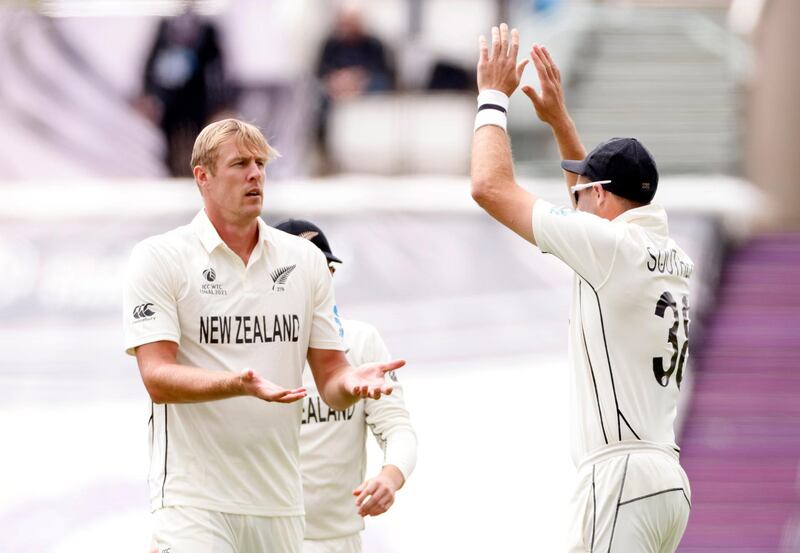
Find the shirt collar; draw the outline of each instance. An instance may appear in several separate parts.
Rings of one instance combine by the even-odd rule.
[[[220,245],[224,243],[204,210],[201,210],[194,218],[191,225],[207,252],[210,253]],[[274,230],[265,223],[261,217],[257,217],[257,221],[259,232],[259,242],[274,243]]]
[[[666,211],[660,205],[649,204],[636,208],[630,209],[617,216],[614,221],[636,224],[648,230],[666,235],[668,234],[668,224]]]

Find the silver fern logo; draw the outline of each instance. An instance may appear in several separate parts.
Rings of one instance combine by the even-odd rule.
[[[309,240],[311,240],[320,234],[316,231],[306,231],[299,234],[297,235],[300,237]]]
[[[281,267],[271,272],[270,275],[273,281],[272,291],[285,291],[285,285],[290,275],[297,265],[295,264],[287,266]]]

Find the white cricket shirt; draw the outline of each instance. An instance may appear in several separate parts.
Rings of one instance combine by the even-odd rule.
[[[358,402],[345,411],[336,411],[326,405],[319,396],[310,368],[304,372],[304,384],[308,390],[308,396],[303,403],[300,451],[306,514],[305,538],[310,539],[330,539],[356,533],[364,528],[363,518],[358,514],[352,491],[364,480],[366,465],[366,430],[368,426],[384,451],[383,465],[391,464],[397,466],[407,481],[415,465],[417,441],[403,399],[403,391],[394,373],[388,377],[394,389],[393,393],[378,400],[367,399]],[[345,346],[349,347],[347,356],[353,366],[371,362],[384,362],[390,360],[390,356],[377,330],[371,325],[359,321],[343,320]]]
[[[662,207],[649,205],[627,211],[612,221],[537,200],[533,210],[533,232],[540,249],[561,259],[575,271],[572,306],[569,324],[569,353],[571,369],[572,419],[572,457],[577,466],[586,457],[611,444],[641,440],[678,452],[673,427],[680,384],[688,355],[689,305],[689,281],[694,264],[668,235],[667,215]]]
[[[221,239],[203,210],[188,225],[145,240],[135,246],[128,269],[124,300],[125,350],[132,355],[138,345],[165,340],[178,343],[177,363],[238,374],[246,366],[278,385],[289,388],[300,387],[308,347],[344,350],[333,313],[335,303],[331,281],[324,255],[308,241],[271,228],[258,218],[259,238],[247,266]],[[149,479],[152,510],[179,504],[228,513],[268,516],[303,515],[302,490],[298,456],[299,424],[302,402],[289,404],[271,403],[250,396],[208,402],[153,405],[150,423],[151,447]]]

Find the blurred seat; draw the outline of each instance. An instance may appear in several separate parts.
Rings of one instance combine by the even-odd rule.
[[[408,0],[370,0],[361,4],[365,27],[368,31],[384,41],[394,50],[402,46],[403,42],[408,39],[410,17]]]
[[[401,174],[408,173],[452,174],[466,175],[469,167],[469,152],[474,112],[474,97],[470,94],[439,94],[431,95],[411,94],[399,95],[374,95],[337,103],[333,108],[330,123],[329,145],[332,161],[339,171],[353,173]]]
[[[422,25],[420,38],[425,47],[437,58],[456,64],[464,64],[468,67],[474,66],[477,60],[477,40],[480,35],[489,36],[491,25],[497,21],[497,3],[492,0],[425,0],[423,4]]]

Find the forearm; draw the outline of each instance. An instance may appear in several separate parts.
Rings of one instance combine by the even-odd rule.
[[[318,382],[318,390],[321,397],[326,404],[335,410],[345,410],[357,402],[360,398],[347,389],[345,382],[346,372],[352,369],[349,364],[344,364],[327,370],[328,374],[321,386]]]
[[[499,127],[492,125],[486,125],[476,130],[473,135],[471,159],[471,193],[474,200],[483,208],[489,210],[493,203],[503,196],[503,192],[516,186],[513,171],[513,164],[510,144],[506,132]]]
[[[551,128],[559,150],[560,155],[562,160],[580,160],[585,158],[586,152],[574,123],[566,112],[561,119],[551,123]],[[564,171],[564,175],[568,194],[572,203],[574,204],[574,198],[570,188],[577,183],[578,175]]]
[[[384,456],[384,465],[396,467],[402,475],[404,480],[408,479],[412,473],[416,465],[417,455],[417,440],[416,435],[409,423],[406,427],[397,429],[387,435]]]
[[[240,374],[224,371],[218,371],[171,363],[167,363],[146,368],[143,372],[143,379],[148,392],[152,400],[156,403],[192,403],[219,400],[237,396],[245,395]]]

